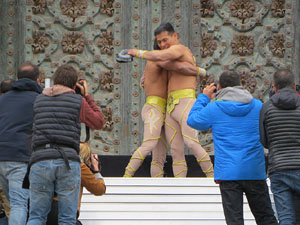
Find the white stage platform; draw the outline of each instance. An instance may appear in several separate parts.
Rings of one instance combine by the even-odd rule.
[[[105,182],[107,186],[107,191],[105,195],[97,197],[85,191],[82,200],[80,219],[84,225],[187,225],[226,225],[222,208],[219,187],[214,182],[212,178],[105,178]],[[245,225],[256,225],[255,221],[250,211],[245,197],[244,200],[244,211]]]

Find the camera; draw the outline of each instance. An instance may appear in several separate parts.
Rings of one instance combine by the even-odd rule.
[[[76,94],[80,94],[81,96],[81,89],[80,88],[76,86],[75,90]],[[84,84],[82,80],[79,80],[77,83],[82,86],[83,86],[84,89]]]
[[[214,85],[216,87],[213,92],[216,93],[217,91],[217,84],[215,82]]]

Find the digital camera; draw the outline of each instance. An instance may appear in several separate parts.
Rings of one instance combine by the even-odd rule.
[[[75,90],[76,94],[80,94],[81,96],[81,89],[80,88],[76,86]],[[80,85],[84,87],[84,84],[82,80],[79,80],[77,83]]]

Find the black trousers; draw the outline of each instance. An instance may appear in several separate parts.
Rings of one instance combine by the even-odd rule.
[[[240,180],[238,181],[222,181],[220,184],[220,188],[222,199],[222,203],[225,217],[227,225],[244,225],[243,212],[243,193],[245,193],[251,211],[255,218],[257,225],[278,225],[277,219],[275,218],[273,209],[272,208],[267,184],[266,184],[265,180]]]

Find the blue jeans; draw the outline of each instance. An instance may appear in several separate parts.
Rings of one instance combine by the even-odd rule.
[[[276,219],[272,208],[267,185],[265,180],[237,180],[235,181],[222,181],[220,184],[220,188],[224,213],[227,225],[244,225],[243,212],[243,193],[245,193],[251,211],[255,218],[257,225],[279,225]]]
[[[8,225],[8,220],[6,216],[5,216],[1,218],[0,219],[0,225]]]
[[[300,170],[285,170],[283,171],[274,172],[269,175],[271,183],[271,189],[273,193],[274,197],[275,205],[280,225],[294,225],[296,220],[295,218],[294,197],[295,194],[298,195],[300,194]]]
[[[25,225],[27,220],[27,219],[29,192],[27,189],[23,189],[22,186],[23,180],[26,173],[28,164],[26,163],[20,162],[4,161],[0,161],[0,183],[2,187],[4,193],[9,201],[11,210],[9,220],[9,224],[18,225]]]
[[[47,216],[51,209],[51,204],[53,200],[54,192],[56,192],[58,197],[58,220],[60,225],[72,225],[76,224],[76,216],[78,205],[81,180],[80,175],[80,164],[81,163],[69,160],[70,168],[72,169],[68,170],[63,159],[56,159],[52,160],[47,160],[34,163],[31,168],[29,177],[30,183],[30,212],[28,225],[42,225],[46,223]]]

